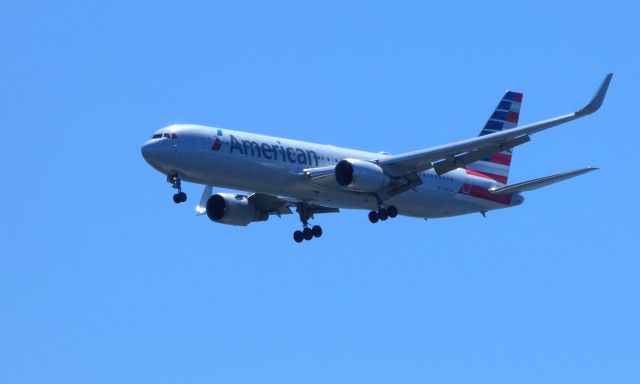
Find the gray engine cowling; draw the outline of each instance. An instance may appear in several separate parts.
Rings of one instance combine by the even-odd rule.
[[[388,185],[390,180],[381,167],[374,163],[367,161],[355,159],[346,159],[336,163],[335,170],[335,176],[337,184],[346,189],[362,192],[375,192]]]
[[[245,226],[252,222],[265,221],[268,219],[268,213],[260,210],[250,203],[247,196],[224,193],[220,193],[211,196],[208,200],[206,206],[206,213],[210,220],[217,222],[230,225]]]

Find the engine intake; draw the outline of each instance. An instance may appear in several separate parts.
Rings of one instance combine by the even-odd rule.
[[[355,159],[346,159],[336,163],[335,170],[335,176],[337,184],[346,189],[362,192],[375,192],[388,185],[390,181],[389,177],[380,166],[374,163],[367,161]]]
[[[257,208],[250,203],[247,196],[224,193],[220,193],[211,196],[208,200],[206,206],[206,213],[210,220],[217,222],[230,225],[245,226],[253,222],[264,221],[268,220],[268,213]]]

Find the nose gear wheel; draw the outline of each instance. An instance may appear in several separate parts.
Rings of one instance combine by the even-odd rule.
[[[187,197],[186,193],[182,192],[181,187],[181,181],[178,176],[179,175],[168,175],[167,177],[167,181],[172,184],[172,188],[177,189],[177,193],[173,195],[173,199],[174,203],[178,204],[181,203],[186,202],[187,198]]]

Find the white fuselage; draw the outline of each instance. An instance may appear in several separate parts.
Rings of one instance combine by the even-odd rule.
[[[174,125],[158,130],[142,149],[145,159],[157,170],[167,175],[177,175],[184,181],[244,191],[256,192],[334,208],[374,210],[378,208],[377,198],[373,194],[350,191],[339,186],[335,181],[323,184],[314,183],[303,175],[303,169],[333,166],[345,158],[370,160],[387,156],[379,153],[368,152],[244,132],[193,125]],[[518,205],[524,200],[519,194],[496,197],[485,191],[491,188],[503,185],[493,180],[468,174],[465,169],[456,169],[439,177],[432,169],[418,174],[424,183],[414,188],[390,198],[386,203],[395,205],[401,215],[424,218],[443,217],[476,212],[481,212]]]

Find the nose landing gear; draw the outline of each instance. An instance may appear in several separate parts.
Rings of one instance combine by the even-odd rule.
[[[173,195],[173,199],[174,203],[178,204],[181,203],[186,202],[187,198],[187,197],[186,193],[182,192],[180,192]]]
[[[181,187],[181,182],[178,176],[176,175],[171,175],[167,176],[167,181],[172,184],[173,188],[178,190],[178,192],[177,193],[173,195],[173,199],[174,203],[178,204],[181,203],[186,202],[187,198],[187,197],[186,193],[182,192]]]

